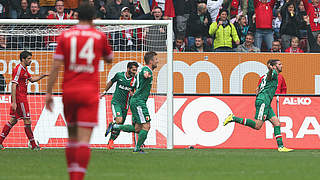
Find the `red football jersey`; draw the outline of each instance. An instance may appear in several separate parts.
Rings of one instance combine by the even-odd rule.
[[[97,30],[93,27],[88,25],[77,25],[69,30],[65,31],[59,36],[58,43],[54,57],[56,59],[60,60],[64,60],[64,77],[63,88],[64,92],[77,89],[81,90],[84,92],[99,92],[99,74],[98,69],[99,61],[101,56],[113,56],[111,47],[108,42],[107,36],[103,33]]]
[[[12,83],[16,83],[17,84],[16,93],[16,102],[26,102],[27,100],[27,89],[28,79],[32,77],[25,67],[21,64],[18,64],[13,71],[12,79]]]

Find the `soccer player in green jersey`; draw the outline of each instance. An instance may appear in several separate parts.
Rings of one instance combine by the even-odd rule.
[[[113,95],[111,102],[112,113],[116,124],[124,124],[127,114],[129,107],[129,100],[131,96],[132,96],[137,84],[136,81],[136,77],[137,69],[139,66],[137,62],[129,62],[127,65],[127,71],[125,72],[119,72],[114,75],[114,76],[107,84],[104,93],[99,97],[101,98],[105,95],[107,91],[111,88],[114,83],[116,83],[116,89]],[[118,136],[120,133],[119,129],[111,132],[111,136],[108,142],[108,144],[107,148],[110,149],[114,149],[114,141]],[[108,132],[107,130],[106,132],[106,136],[107,136]]]
[[[144,57],[145,65],[137,75],[137,86],[136,90],[134,94],[130,100],[130,108],[132,113],[132,117],[134,125],[122,125],[110,123],[107,129],[107,133],[117,130],[121,130],[127,132],[134,132],[138,133],[138,140],[134,149],[134,152],[143,153],[145,152],[140,148],[145,141],[147,137],[148,132],[150,129],[150,123],[151,119],[146,103],[150,94],[153,78],[153,71],[157,66],[158,62],[157,53],[153,52],[147,52]]]
[[[282,67],[281,61],[276,59],[272,59],[274,60],[269,60],[270,64],[267,65],[269,70],[262,80],[260,84],[255,103],[256,109],[255,119],[253,120],[245,118],[240,118],[235,116],[231,114],[226,118],[224,122],[224,126],[231,122],[235,122],[252,128],[258,130],[262,127],[264,121],[269,120],[273,124],[274,128],[274,134],[276,138],[277,143],[279,152],[288,152],[294,150],[284,147],[281,134],[280,127],[280,122],[273,110],[271,106],[271,102],[276,91],[278,83],[278,75],[279,71]]]

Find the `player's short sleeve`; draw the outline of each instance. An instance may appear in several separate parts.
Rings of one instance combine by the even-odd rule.
[[[103,51],[103,55],[104,57],[108,57],[109,59],[113,58],[113,53],[112,48],[109,43],[109,41],[106,35],[104,33],[103,36],[103,45],[104,43]]]
[[[112,79],[111,80],[112,83],[116,82],[118,80],[119,74],[120,73],[116,73]]]
[[[142,69],[143,75],[147,72],[152,76],[152,71],[148,68],[145,67]],[[144,75],[143,77],[145,78]]]
[[[18,84],[18,81],[20,77],[19,76],[18,74],[17,76],[17,69],[16,67],[13,71],[12,78],[12,82]]]
[[[58,42],[54,56],[54,59],[58,60],[62,60],[64,59],[64,55],[63,51],[64,41],[63,34],[62,34],[58,37],[58,41],[56,42]]]

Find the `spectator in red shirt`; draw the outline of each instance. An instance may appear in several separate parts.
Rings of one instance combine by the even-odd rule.
[[[291,40],[291,46],[284,51],[287,53],[304,53],[302,49],[299,48],[299,38],[295,37],[292,37]]]
[[[268,50],[272,49],[272,41],[274,40],[273,36],[273,32],[272,25],[273,15],[272,11],[274,7],[275,3],[275,0],[271,0],[269,3],[267,0],[254,0],[254,5],[256,16],[256,21],[255,19],[256,25],[255,44],[255,46],[261,49],[262,42],[264,41],[266,44]]]
[[[275,94],[286,94],[287,92],[287,88],[286,83],[284,77],[280,74],[282,71],[282,65],[277,67],[279,72],[278,75],[278,84]],[[259,84],[260,84],[262,80],[265,75],[263,75],[259,80],[258,85],[256,90],[256,94],[259,90]],[[271,60],[270,59],[267,63],[268,68],[269,68]]]
[[[312,1],[310,4],[308,0],[302,0],[304,5],[304,7],[310,19],[310,24],[313,36],[316,38],[317,38],[317,34],[320,33],[320,7],[319,0],[312,0]]]

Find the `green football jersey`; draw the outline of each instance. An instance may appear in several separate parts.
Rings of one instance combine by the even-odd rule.
[[[148,66],[144,66],[141,70],[137,76],[137,85],[136,90],[132,98],[145,101],[146,102],[150,94],[151,88],[152,87],[153,75],[152,71]],[[144,74],[146,71],[150,73],[151,75],[151,77],[147,78],[144,77]]]
[[[266,75],[263,77],[259,86],[259,92],[256,99],[259,100],[263,100],[266,105],[270,105],[277,88],[278,82],[278,74],[276,70],[273,70],[272,75],[272,77],[270,81],[267,80],[267,75]]]
[[[119,72],[115,74],[115,75],[111,80],[114,84],[116,81],[116,87],[115,91],[113,95],[112,101],[115,101],[121,104],[128,110],[129,104],[130,93],[129,92],[134,90],[137,84],[136,79],[135,77],[127,78],[125,74],[125,72]]]

